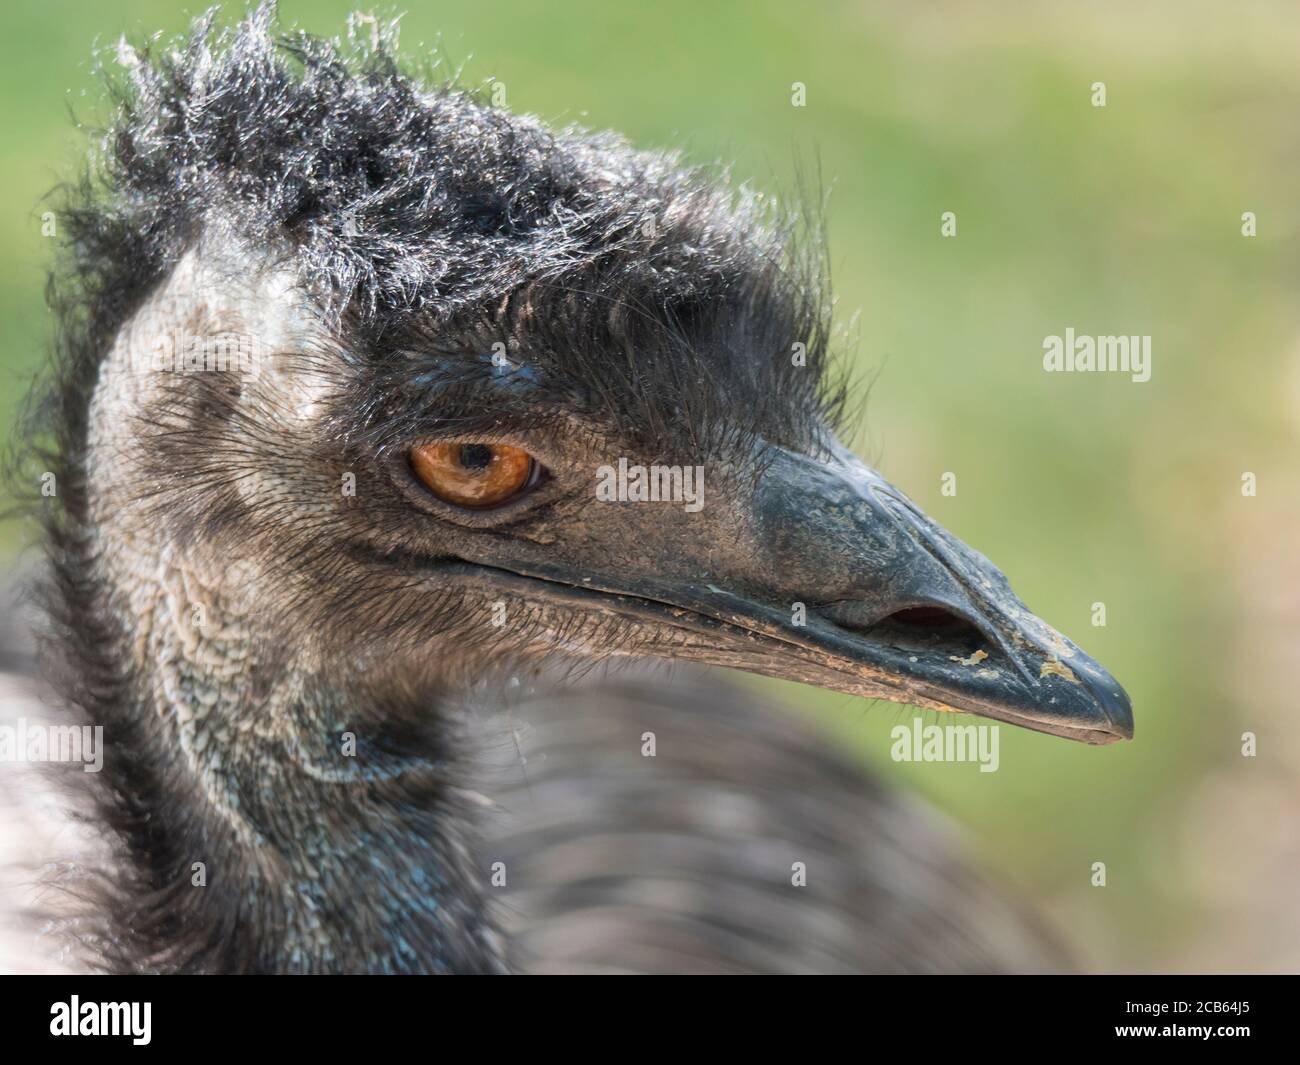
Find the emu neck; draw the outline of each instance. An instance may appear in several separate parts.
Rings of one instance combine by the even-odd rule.
[[[108,755],[102,785],[116,790],[114,805],[147,807],[119,824],[131,861],[120,873],[114,952],[139,959],[140,967],[188,971],[493,971],[505,967],[483,896],[487,879],[471,863],[462,806],[433,706],[418,707],[429,727],[396,729],[391,721],[403,708],[385,678],[354,677],[354,669],[302,670],[294,648],[272,647],[259,637],[257,597],[224,580],[230,567],[204,566],[173,551],[154,559],[119,546],[112,558],[104,606],[116,618],[130,618],[129,649],[134,664],[130,698],[95,710],[105,720]]]
[[[249,532],[267,513],[277,514],[285,452],[311,445],[294,438],[288,421],[311,407],[313,397],[293,358],[247,379],[159,372],[147,358],[163,337],[242,333],[281,353],[310,350],[309,321],[290,280],[225,261],[211,265],[197,249],[185,255],[167,280],[122,328],[100,366],[87,421],[85,487],[70,485],[68,544],[53,545],[62,611],[72,631],[73,699],[105,731],[106,763],[98,781],[100,810],[121,839],[124,858],[111,889],[103,953],[109,967],[175,970],[409,971],[498,969],[503,964],[484,900],[488,878],[469,859],[467,816],[458,790],[449,711],[409,675],[338,660],[354,634],[344,632],[332,650],[322,647],[286,571],[294,519],[264,523],[278,554]],[[260,471],[247,463],[248,439],[265,430],[280,449]],[[221,410],[245,427],[222,438]]]

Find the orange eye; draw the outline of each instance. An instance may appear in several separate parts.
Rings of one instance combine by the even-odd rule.
[[[430,443],[411,449],[410,459],[413,470],[426,487],[443,501],[462,507],[479,509],[491,507],[507,501],[518,494],[534,480],[539,468],[535,461],[525,450],[507,445],[460,441]]]

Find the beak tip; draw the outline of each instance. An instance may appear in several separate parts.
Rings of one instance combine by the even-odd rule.
[[[1104,723],[1103,728],[1109,738],[1103,741],[1107,743],[1132,739],[1134,734],[1134,720],[1131,700],[1122,686],[1108,673],[1098,667],[1086,675],[1086,686],[1095,701],[1100,721]]]
[[[1131,740],[1134,735],[1134,725],[1132,713],[1126,702],[1126,707],[1122,716],[1108,713],[1114,736],[1116,740]]]

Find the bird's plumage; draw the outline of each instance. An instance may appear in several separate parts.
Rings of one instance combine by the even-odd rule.
[[[565,674],[615,655],[695,658],[943,708],[965,708],[1096,743],[1131,732],[1126,698],[1111,677],[1026,610],[989,562],[951,538],[833,440],[844,393],[829,368],[829,306],[818,254],[754,194],[607,135],[559,131],[404,74],[381,35],[341,44],[279,33],[270,4],[227,31],[205,16],[184,45],[117,50],[113,113],[90,171],[64,207],[65,251],[50,292],[62,329],[54,368],[27,421],[37,446],[24,469],[51,473],[58,493],[37,503],[47,542],[48,703],[71,720],[103,725],[110,757],[82,783],[114,856],[76,889],[90,899],[76,932],[93,963],[122,971],[508,971],[516,968],[770,971],[1042,968],[1056,964],[1054,948],[962,865],[939,835],[796,724],[713,680],[564,684]],[[525,503],[491,512],[449,509],[412,480],[407,448],[426,438],[510,442],[539,458],[549,475]],[[589,491],[595,466],[626,455],[707,466],[709,504],[702,513],[604,506]],[[918,633],[907,611],[928,605],[957,626]],[[963,670],[975,640],[992,648],[979,672]],[[655,758],[640,752],[645,732],[659,736]],[[210,364],[217,341],[237,360]],[[791,604],[812,614],[790,629]]]

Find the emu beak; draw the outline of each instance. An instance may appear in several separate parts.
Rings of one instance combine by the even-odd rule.
[[[702,528],[712,543],[740,542],[719,567],[716,550],[687,564],[703,579],[675,576],[584,582],[583,590],[603,593],[605,609],[675,629],[671,654],[843,692],[941,710],[964,712],[1089,744],[1107,744],[1134,735],[1130,699],[1116,680],[1092,658],[1028,610],[993,563],[942,529],[876,472],[843,450],[828,464],[777,448],[742,513],[723,504],[718,526]],[[689,525],[662,537],[687,557],[700,546]],[[656,535],[642,507],[639,516],[638,537]]]
[[[725,599],[731,623],[784,642],[791,649],[783,659],[746,667],[758,672],[941,710],[962,711],[1090,744],[1107,744],[1134,735],[1131,702],[1120,684],[1092,658],[1028,610],[993,563],[945,531],[877,473],[843,450],[828,465],[782,450],[766,470],[754,499],[754,531],[768,545],[773,590],[805,605],[801,626],[789,610],[781,620],[755,602],[711,590],[709,610],[718,614]]]

